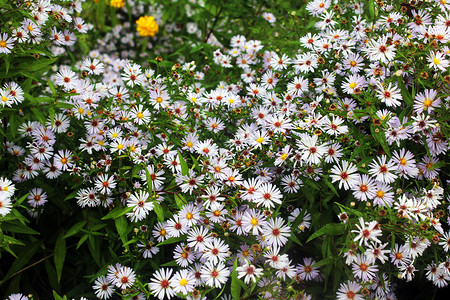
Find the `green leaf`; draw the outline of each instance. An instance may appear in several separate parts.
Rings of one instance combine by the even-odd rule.
[[[123,244],[126,244],[124,248],[129,249],[127,242],[128,240],[128,223],[125,217],[123,216],[120,217],[115,219],[115,225],[118,233]]]
[[[343,234],[345,231],[345,224],[339,223],[329,223],[324,226],[317,231],[315,232],[308,238],[307,243],[316,238],[325,234],[332,235],[336,235]]]
[[[156,202],[156,199],[154,202],[154,207],[153,209],[157,216],[158,221],[160,222],[164,222],[164,211],[161,205]]]
[[[385,137],[384,131],[380,130],[377,132],[375,131],[379,128],[374,128],[374,126],[371,126],[371,129],[372,135],[375,139],[382,147],[386,154],[390,157],[391,157],[390,149],[389,148],[386,139],[386,135]]]
[[[82,236],[79,241],[76,248],[77,249],[86,241],[89,236],[89,234],[86,234]]]
[[[404,100],[408,107],[413,105],[414,100],[410,93],[406,87],[403,80],[401,76],[398,76],[397,79],[398,87],[399,87],[401,91],[402,99]]]
[[[56,89],[54,85],[50,80],[50,79],[47,80],[48,86],[49,86],[51,90],[54,95],[58,93],[57,92]]]
[[[182,241],[186,239],[186,237],[185,236],[182,236],[178,237],[173,237],[169,238],[166,240],[158,244],[157,245],[156,247],[162,246],[163,245],[176,243]]]
[[[86,221],[84,220],[82,220],[71,227],[66,233],[63,238],[65,239],[76,234],[77,233],[83,228],[86,223]]]
[[[28,197],[29,193],[28,193],[24,195],[16,201],[16,205],[19,205]]]
[[[182,175],[187,175],[189,170],[188,166],[185,160],[181,154],[182,153],[178,152],[179,160],[180,158],[180,163],[182,171]]]
[[[303,245],[294,233],[291,233],[290,237],[288,238],[290,239],[296,243],[301,246],[303,246]]]
[[[38,121],[42,124],[45,124],[46,119],[45,119],[44,115],[37,109],[38,108],[32,107],[31,110],[34,115]]]
[[[231,274],[232,281],[231,282],[231,295],[233,299],[234,300],[239,300],[240,298],[241,284],[239,283],[240,279],[238,279],[237,275],[237,270],[236,270],[238,266],[238,258],[236,258],[233,265],[233,270]]]
[[[325,183],[338,198],[339,196],[339,195],[336,189],[332,183],[327,179],[324,177],[323,176],[323,180]]]
[[[65,295],[62,297],[57,294],[56,291],[53,290],[53,295],[55,300],[67,300],[67,296]]]
[[[57,273],[58,283],[60,282],[64,263],[66,254],[66,242],[61,231],[61,234],[59,235],[55,245],[54,253],[54,257],[55,267]]]
[[[64,200],[64,201],[75,198],[78,194],[78,191],[74,191],[68,195]]]
[[[12,221],[12,222],[2,224],[2,229],[7,232],[21,233],[26,234],[32,234],[32,235],[36,234],[40,234],[39,232],[31,228],[30,228],[24,224],[17,221],[17,222]]]
[[[18,271],[26,265],[31,259],[39,248],[43,241],[39,240],[35,242],[28,245],[23,250],[18,256],[18,257],[14,262],[11,267],[6,274],[2,279],[0,282],[0,285],[4,284],[14,273]]]
[[[102,218],[101,219],[101,220],[114,219],[115,219],[126,214],[127,213],[132,211],[133,209],[133,207],[117,207],[112,210],[105,216]]]
[[[183,196],[179,193],[175,193],[177,194],[174,194],[175,201],[179,209],[180,209],[185,205],[186,201]]]
[[[358,210],[350,208],[339,203],[335,202],[335,204],[339,206],[343,212],[351,213],[359,217],[364,217],[364,213]]]

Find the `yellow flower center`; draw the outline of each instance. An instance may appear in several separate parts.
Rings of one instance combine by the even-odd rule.
[[[156,100],[157,103],[161,103],[163,100],[161,97],[157,97]]]
[[[60,162],[63,164],[66,164],[68,161],[68,159],[66,158],[61,158]]]
[[[4,40],[0,41],[0,47],[5,48],[7,45],[6,41],[2,41]]]
[[[122,144],[118,144],[117,147],[118,150],[122,150],[124,147],[124,145]]]
[[[118,133],[114,132],[112,135],[113,139],[114,138],[118,137]]]
[[[280,159],[284,161],[287,157],[288,155],[285,153],[281,155]]]
[[[384,196],[384,192],[381,190],[377,191],[377,194],[376,194],[378,198],[382,198]]]
[[[193,219],[193,214],[189,212],[186,214],[186,219],[190,220]]]
[[[256,142],[261,143],[264,141],[264,138],[260,137],[256,139]]]
[[[197,102],[197,98],[193,97],[191,99],[192,102]]]
[[[144,116],[145,115],[141,112],[140,112],[138,113],[137,114],[137,118],[142,119]]]
[[[401,166],[402,165],[406,165],[406,161],[403,157],[400,161]]]
[[[28,25],[27,28],[29,31],[33,31],[33,27],[30,25]]]
[[[189,143],[188,141],[186,145],[188,145],[186,146],[190,148],[193,147],[193,143],[189,141]]]
[[[188,283],[188,281],[184,278],[180,280],[180,283],[179,281],[180,286],[186,286]]]
[[[440,64],[440,60],[438,58],[434,58],[433,61],[433,62],[435,65],[439,65]]]
[[[7,102],[8,100],[8,98],[4,96],[2,96],[2,100],[3,102]]]
[[[354,89],[356,87],[356,83],[355,82],[351,82],[353,83],[350,83],[349,87],[352,89]]]
[[[427,98],[426,99],[423,103],[424,107],[430,107],[432,105],[433,101]]]
[[[251,220],[251,224],[254,226],[258,225],[259,222],[258,221],[256,218],[252,218]]]

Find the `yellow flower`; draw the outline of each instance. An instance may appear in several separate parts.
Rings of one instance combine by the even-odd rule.
[[[141,17],[136,21],[137,27],[137,32],[138,30],[140,36],[151,36],[151,37],[155,36],[159,29],[158,25],[155,20],[154,17],[150,16],[143,16],[145,17]]]
[[[110,6],[116,8],[120,8],[124,7],[125,3],[124,4],[124,0],[110,0]]]

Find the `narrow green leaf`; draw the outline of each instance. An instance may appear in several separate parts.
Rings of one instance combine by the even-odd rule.
[[[158,221],[160,222],[164,222],[164,211],[161,205],[154,201],[154,207],[153,209],[157,216]]]
[[[64,263],[66,254],[66,242],[62,234],[62,232],[58,237],[58,238],[55,245],[54,254],[54,258],[55,268],[57,273],[58,283],[60,282]]]
[[[12,221],[14,222],[3,223],[2,225],[2,229],[7,232],[21,233],[26,234],[33,234],[31,235],[39,234],[39,232],[31,228],[30,228],[24,224],[19,222],[19,221],[16,222]]]
[[[42,243],[42,242],[43,241],[39,240],[35,242],[30,244],[26,247],[24,248],[20,254],[18,254],[18,258],[14,261],[11,267],[6,274],[2,279],[0,282],[0,286],[1,285],[9,279],[14,273],[18,271],[26,265],[31,259]]]
[[[185,160],[181,154],[182,153],[178,152],[179,160],[180,158],[180,163],[182,171],[182,175],[187,175],[189,170],[188,166]]]
[[[332,235],[337,235],[341,234],[345,232],[345,224],[337,223],[329,223],[324,226],[315,232],[308,238],[307,243],[316,238],[325,234]]]
[[[114,219],[124,215],[127,213],[132,211],[133,207],[117,207],[112,210],[105,216],[101,218],[101,220]]]
[[[327,179],[324,177],[323,176],[323,180],[325,183],[338,198],[339,196],[339,195],[336,189],[332,183]]]
[[[233,265],[233,270],[231,274],[232,281],[231,282],[231,295],[233,299],[234,300],[239,300],[240,298],[241,285],[239,283],[240,279],[238,279],[237,275],[237,270],[236,270],[238,266],[238,259],[236,258]]]
[[[66,233],[63,238],[65,239],[76,234],[77,233],[83,228],[86,223],[86,221],[84,220],[82,220],[71,227]]]
[[[126,249],[128,249],[128,245],[126,244],[128,240],[128,223],[125,217],[123,216],[120,217],[115,219],[115,225],[118,233],[123,244],[125,244]]]
[[[28,197],[29,193],[28,193],[24,195],[16,201],[16,205],[19,205]]]
[[[89,236],[89,234],[86,234],[82,236],[79,241],[76,248],[77,249],[86,241]]]
[[[176,243],[182,241],[186,239],[186,237],[185,236],[182,236],[178,237],[173,237],[169,238],[166,240],[158,244],[157,245],[156,247],[162,246],[163,245]]]
[[[56,291],[53,290],[53,295],[55,300],[67,300],[67,296],[65,295],[62,297],[57,294]]]
[[[37,108],[33,107],[32,106],[31,110],[33,114],[36,118],[41,124],[45,124],[45,122],[46,120],[44,116]]]

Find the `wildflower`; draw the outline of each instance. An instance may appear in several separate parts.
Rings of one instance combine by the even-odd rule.
[[[110,298],[114,291],[113,287],[110,285],[104,276],[101,276],[95,280],[93,288],[95,291],[96,296],[101,299],[106,299]]]
[[[299,143],[298,144],[299,149],[303,151],[302,154],[301,159],[307,163],[310,164],[319,164],[320,160],[322,157],[327,151],[327,150],[326,146],[317,144],[318,140],[318,136],[316,135],[311,136],[313,137],[306,135],[302,135]]]
[[[238,278],[240,278],[244,277],[244,282],[249,285],[250,280],[256,282],[258,277],[260,277],[263,273],[263,269],[259,268],[257,268],[253,265],[246,262],[243,266],[237,267],[236,270],[238,273]]]
[[[351,163],[347,161],[342,161],[342,168],[338,165],[336,165],[332,168],[331,173],[332,171],[331,177],[333,182],[339,181],[339,188],[342,188],[343,185],[345,190],[346,190],[350,189],[358,183],[358,173],[354,173],[358,171],[356,167]]]
[[[224,241],[217,238],[214,238],[210,241],[206,241],[204,244],[204,250],[201,258],[210,261],[214,264],[216,264],[225,260],[230,254],[228,253],[229,249],[229,247]]]
[[[152,201],[151,200],[150,196],[147,192],[140,190],[139,192],[131,195],[127,202],[127,206],[133,208],[133,212],[126,214],[131,218],[132,222],[139,221],[145,218],[151,210],[153,210],[154,205]]]
[[[47,201],[47,194],[40,188],[33,188],[30,192],[28,196],[27,195],[28,203],[29,205],[35,208],[44,205]]]
[[[319,274],[319,272],[318,267],[314,267],[315,261],[314,262],[312,258],[309,258],[305,257],[304,259],[303,257],[303,264],[299,264],[296,269],[297,269],[297,273],[300,277],[302,280],[307,281],[313,280],[317,278]]]
[[[162,300],[166,296],[170,299],[175,294],[171,286],[171,277],[173,270],[171,269],[161,269],[156,271],[153,275],[149,284],[150,289],[155,296],[159,298],[158,299]]]
[[[450,64],[449,60],[446,59],[444,53],[437,52],[433,52],[433,51],[427,56],[429,63],[429,67],[434,69],[435,70],[440,70],[444,72],[446,71]]]
[[[358,234],[354,239],[355,242],[359,240],[359,244],[362,245],[363,241],[366,246],[369,246],[368,241],[374,241],[378,243],[382,243],[381,242],[378,238],[382,233],[380,229],[379,230],[379,225],[376,221],[372,221],[368,223],[364,222],[364,218],[359,218],[360,224],[355,226],[359,229],[357,230],[352,230],[353,233],[357,233]]]
[[[374,180],[371,178],[366,174],[361,174],[363,175],[359,175],[358,179],[355,185],[351,187],[353,194],[355,198],[361,201],[366,201],[375,197],[376,193],[376,186]]]
[[[181,293],[185,295],[186,295],[194,290],[195,284],[195,278],[193,274],[187,270],[183,269],[174,274],[170,282],[170,287],[172,287],[174,292],[177,293]]]
[[[214,287],[219,288],[224,284],[225,284],[228,279],[230,272],[227,268],[223,263],[224,262],[220,262],[217,264],[213,264],[213,263],[209,261],[208,260],[202,268],[201,273],[202,273],[201,277],[205,284],[211,287]]]
[[[383,155],[382,156],[377,158],[378,162],[379,163],[373,162],[368,166],[372,169],[369,169],[369,174],[371,174],[378,181],[386,183],[391,183],[395,181],[395,180],[398,176],[392,173],[393,171],[398,169],[395,166],[393,161],[386,162],[386,157],[387,156]]]
[[[116,8],[120,8],[124,7],[125,3],[124,0],[110,0],[110,3],[109,1],[110,6]]]
[[[158,33],[159,29],[158,25],[154,17],[150,16],[141,16],[136,22],[137,26],[137,30],[140,36],[148,36],[153,37]]]
[[[423,92],[417,94],[415,98],[414,105],[414,111],[418,114],[422,114],[424,111],[429,114],[430,113],[435,109],[433,108],[439,107],[441,103],[440,98],[436,98],[437,94],[437,91],[433,89],[428,89]]]
[[[377,98],[382,101],[381,102],[386,104],[386,106],[391,107],[396,107],[400,105],[401,103],[402,97],[400,91],[397,86],[393,86],[390,82],[388,86],[384,86],[383,84],[379,83],[377,86]]]
[[[352,281],[348,281],[348,283],[347,284],[341,283],[338,291],[336,295],[338,300],[362,300],[364,299],[362,295],[358,293],[361,289],[361,285],[356,282]]]
[[[270,183],[264,183],[260,185],[258,189],[255,193],[253,200],[257,205],[262,205],[263,207],[270,208],[275,206],[274,203],[279,204],[283,203],[282,202],[282,195],[279,189],[275,186]]]
[[[242,224],[244,231],[248,233],[250,232],[254,235],[258,235],[262,231],[262,227],[266,222],[265,217],[261,212],[254,209],[250,209],[245,212],[245,213],[242,219]]]
[[[2,197],[0,197],[0,215],[5,216],[10,212],[12,208],[12,204],[10,198]]]
[[[155,242],[152,239],[145,243],[140,242],[136,245],[140,248],[144,248],[140,251],[142,251],[142,256],[145,258],[151,258],[156,254],[159,252],[159,248],[155,246]]]
[[[383,63],[387,63],[393,60],[395,56],[395,45],[389,45],[387,42],[387,37],[385,36],[377,40],[372,39],[367,45],[367,47],[362,50],[367,53],[371,61],[380,61]]]
[[[177,264],[182,267],[188,267],[194,261],[195,257],[194,253],[189,249],[188,251],[185,247],[185,244],[177,244],[174,250],[173,257]]]
[[[262,15],[263,18],[265,19],[270,23],[275,23],[276,21],[276,17],[271,13],[267,12],[263,12]]]
[[[400,273],[401,271],[400,276],[403,280],[404,279],[406,278],[406,282],[411,281],[414,276],[414,272],[416,271],[414,264],[410,264],[408,265],[402,265],[399,267]]]
[[[262,234],[265,238],[265,242],[269,245],[273,247],[282,247],[287,242],[290,235],[290,228],[284,224],[283,218],[278,217],[274,219],[271,219],[264,224]]]
[[[14,39],[7,34],[5,33],[4,33],[0,35],[0,53],[4,53],[5,54],[11,53],[11,49],[13,49],[14,43]]]
[[[122,289],[126,289],[131,287],[134,284],[135,280],[135,273],[132,269],[128,267],[123,266],[118,269],[118,270],[114,284],[118,287]]]

